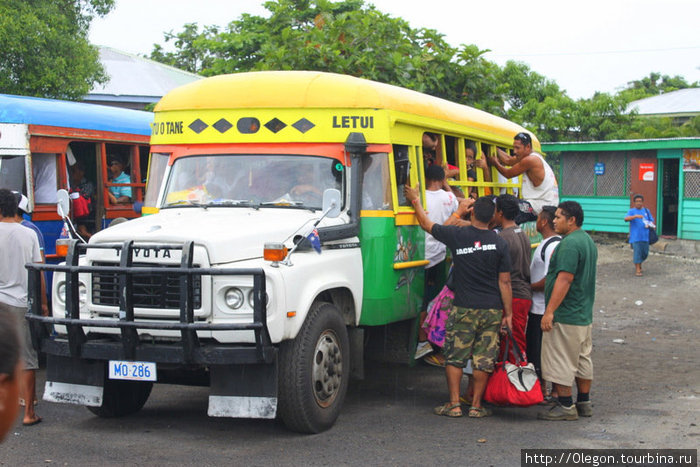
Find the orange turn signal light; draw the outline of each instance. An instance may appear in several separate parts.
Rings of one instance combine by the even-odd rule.
[[[276,262],[283,261],[287,255],[288,249],[281,243],[264,243],[264,260]]]
[[[66,257],[68,253],[69,241],[69,239],[60,238],[56,240],[56,255],[60,257]]]

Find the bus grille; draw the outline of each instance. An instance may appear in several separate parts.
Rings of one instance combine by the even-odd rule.
[[[180,309],[180,276],[176,274],[167,274],[133,274],[133,297],[134,307],[157,309]],[[119,275],[115,273],[92,273],[92,302],[98,305],[119,306]],[[194,309],[201,309],[201,276],[193,276],[194,300]],[[176,266],[157,265],[150,263],[140,263],[132,266],[152,267],[180,267]],[[95,266],[117,266],[112,263],[94,263]]]

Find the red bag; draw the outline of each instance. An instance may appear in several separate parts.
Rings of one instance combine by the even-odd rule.
[[[90,200],[83,196],[79,192],[75,192],[71,193],[73,214],[74,214],[74,218],[81,218],[89,215]]]
[[[513,337],[511,330],[507,328],[506,341],[506,349],[502,357],[502,361],[496,363],[496,367],[488,382],[483,398],[486,401],[496,405],[509,405],[526,407],[538,404],[543,401],[543,396],[540,383],[532,363],[526,364],[525,359]],[[508,355],[512,351],[515,357],[516,365],[507,361]]]

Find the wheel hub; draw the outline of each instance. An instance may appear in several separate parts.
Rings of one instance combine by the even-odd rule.
[[[323,407],[328,407],[335,399],[338,393],[342,379],[342,356],[341,351],[336,334],[330,330],[326,330],[320,335],[315,348],[312,375],[313,392],[317,403]]]

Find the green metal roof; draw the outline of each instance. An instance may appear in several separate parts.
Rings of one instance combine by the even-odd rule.
[[[541,142],[543,152],[571,152],[630,150],[661,149],[681,149],[700,148],[700,137],[692,137],[688,138],[647,139],[579,142]]]

